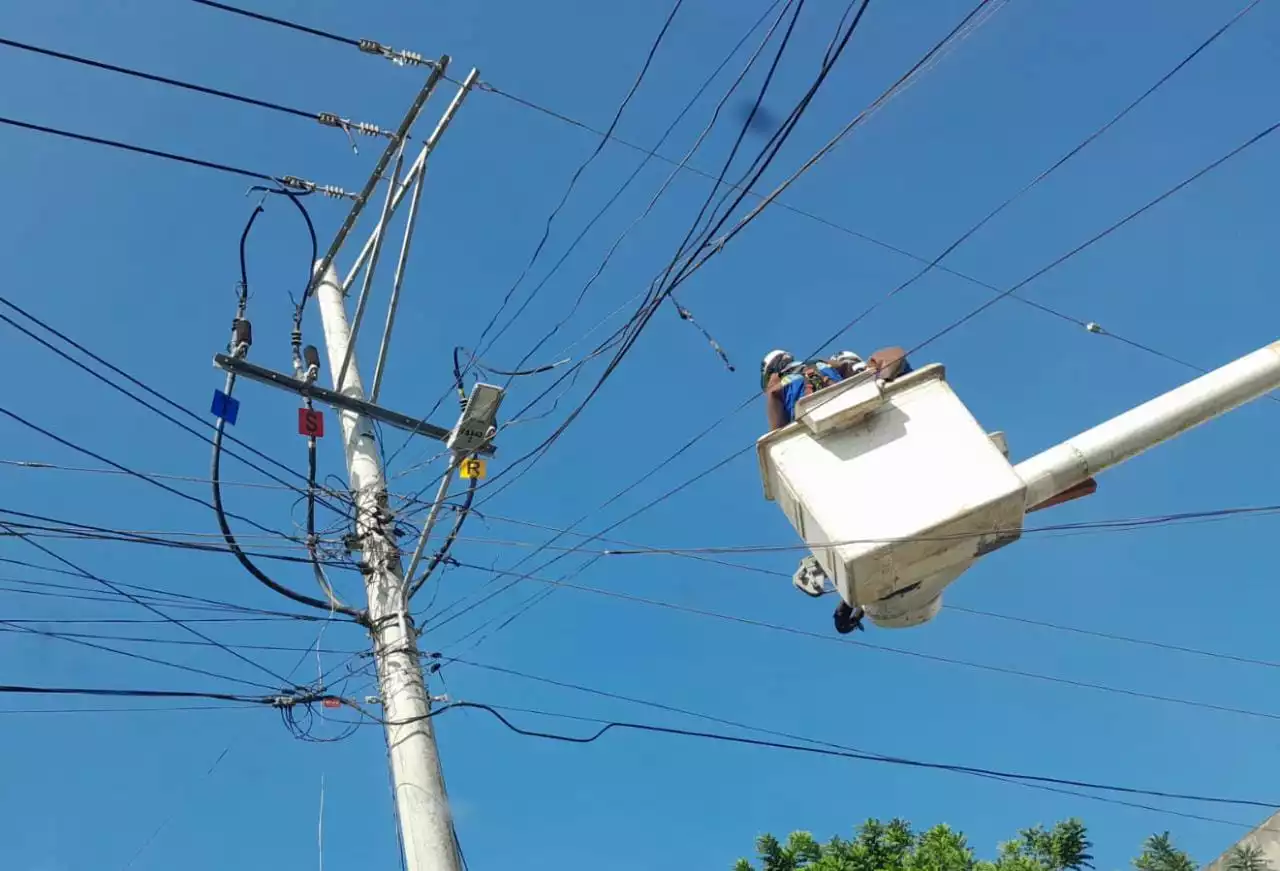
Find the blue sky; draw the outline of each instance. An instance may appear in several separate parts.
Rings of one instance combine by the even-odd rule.
[[[480,662],[882,753],[1170,790],[1269,799],[1275,794],[1274,667],[1137,645],[951,610],[913,632],[874,631],[837,644],[565,589],[500,631],[458,641],[545,587],[528,581],[426,637],[425,646]],[[459,833],[472,868],[728,868],[761,831],[844,834],[868,815],[954,824],[986,855],[1019,827],[1078,814],[1091,826],[1099,868],[1122,868],[1149,832],[1167,830],[1200,861],[1213,858],[1245,829],[970,778],[658,735],[613,734],[588,747],[519,738],[480,712],[453,711],[436,722]],[[267,709],[85,713],[88,708],[181,705],[5,697],[0,720],[7,752],[0,790],[4,867],[16,869],[314,867],[323,777],[325,867],[395,867],[396,842],[379,728],[330,745],[296,742]],[[930,258],[1154,82],[1240,9],[1242,2],[1011,2],[792,188],[785,201],[828,222]],[[764,426],[759,405],[731,418],[649,481],[603,511],[596,508],[751,393],[759,354],[777,345],[807,351],[919,268],[912,260],[791,211],[770,209],[681,290],[680,298],[738,365],[728,373],[699,334],[664,308],[594,402],[541,462],[467,524],[455,557],[504,570],[551,534],[498,517],[594,532],[750,443]],[[221,380],[210,364],[233,313],[237,238],[254,203],[238,178],[5,127],[5,296],[198,412]],[[477,91],[434,154],[383,403],[420,415],[448,388],[451,348],[472,343],[524,266],[571,174],[597,143],[589,132]],[[1200,367],[1217,366],[1275,339],[1276,143],[1264,141],[1025,289],[1024,296]],[[987,559],[948,592],[947,604],[1252,659],[1274,660],[1273,518],[1261,517],[1132,532],[1030,538]],[[956,251],[945,265],[1000,287],[1011,285],[1273,123],[1280,11],[1265,1],[1121,123]],[[333,44],[176,0],[54,1],[5,10],[4,36],[300,107],[393,127],[424,76]],[[256,10],[454,60],[452,68],[597,127],[607,125],[669,9],[665,4],[517,3],[426,4],[256,0]],[[358,189],[380,147],[301,120],[3,49],[0,115]],[[983,426],[1005,431],[1020,459],[1188,379],[1190,370],[1007,299],[927,348],[915,362],[938,361]],[[1036,517],[1037,525],[1273,503],[1280,477],[1271,461],[1280,408],[1264,399],[1106,475],[1096,496]],[[5,326],[3,407],[137,471],[207,478],[209,448]],[[968,3],[877,3],[764,182],[779,182],[963,17]],[[830,602],[805,599],[782,578],[661,555],[600,559],[575,583],[830,635]],[[129,477],[1,466],[0,507],[124,529],[216,533],[211,511]],[[762,491],[748,455],[619,527],[617,537],[659,547],[792,543],[793,533]],[[649,146],[767,4],[687,0],[617,132]],[[109,579],[264,608],[284,608],[225,555],[53,539],[41,542]],[[673,253],[709,186],[686,172],[622,246],[569,325],[540,352],[548,359],[642,289]],[[0,634],[5,684],[258,691],[44,638]],[[285,202],[269,202],[249,245],[257,363],[287,369],[289,293],[299,290],[309,255],[301,224]],[[653,160],[486,357],[511,366],[565,314],[612,240],[633,221],[671,169]],[[472,701],[697,729],[705,722],[455,663],[432,690]],[[884,344],[915,345],[991,297],[987,289],[936,271],[879,309],[840,343],[865,353]],[[611,144],[584,174],[517,300],[521,301],[643,157]],[[96,620],[153,617],[135,606],[45,595],[27,582],[93,584],[7,564],[4,620]],[[300,470],[306,462],[290,396],[245,383],[237,436]],[[845,4],[809,0],[767,106],[780,117],[808,83]],[[118,642],[119,647],[250,682],[265,676],[216,648]],[[317,640],[313,622],[203,624],[223,643],[306,647]],[[102,466],[8,420],[0,423],[0,460]],[[286,531],[302,519],[289,492],[232,486],[227,507]],[[549,417],[509,429],[501,446],[508,460],[537,445],[602,370],[597,362]],[[430,485],[432,445],[413,443],[391,464],[397,493]],[[165,625],[40,623],[39,629],[189,640]],[[706,122],[727,72],[678,127],[662,153],[679,157]],[[491,576],[458,568],[440,576],[439,604],[476,594]],[[289,651],[249,651],[269,669],[315,678],[316,658]],[[736,115],[715,128],[694,164],[714,171],[736,132]],[[1266,811],[1163,804],[1251,826]],[[322,645],[351,652],[366,643],[357,628],[331,624]],[[345,204],[311,202],[323,242],[337,229]],[[504,408],[513,413],[547,385],[520,378]],[[513,713],[527,725],[580,734],[591,725]],[[27,544],[9,539],[0,556],[55,566]],[[322,442],[322,474],[344,473],[334,433]],[[740,558],[789,573],[794,552]],[[279,564],[280,579],[310,591],[309,569]],[[228,460],[227,480],[263,483],[254,471]],[[539,573],[556,578],[585,559],[576,553]],[[388,272],[376,290],[376,324],[388,293]],[[367,329],[360,347],[370,364],[377,334]],[[174,485],[207,499],[200,482]]]

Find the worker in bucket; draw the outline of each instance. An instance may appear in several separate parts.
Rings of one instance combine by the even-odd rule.
[[[766,397],[768,420],[772,431],[789,425],[794,419],[795,407],[800,398],[870,369],[885,381],[891,381],[912,371],[901,347],[879,349],[867,362],[853,351],[842,351],[825,360],[798,363],[788,351],[777,349],[766,355],[761,363],[761,385]],[[827,592],[827,575],[814,556],[810,555],[803,558],[793,577],[793,584],[808,595],[819,596]],[[865,611],[861,606],[852,606],[841,599],[833,615],[836,632],[846,634],[861,629]]]
[[[842,351],[825,360],[797,362],[789,352],[779,349],[773,350],[763,358],[761,366],[761,385],[766,398],[766,408],[770,430],[779,429],[793,422],[796,404],[801,398],[868,369],[877,372],[880,379],[890,381],[911,371],[902,348],[892,347],[878,350],[866,363],[853,351]]]

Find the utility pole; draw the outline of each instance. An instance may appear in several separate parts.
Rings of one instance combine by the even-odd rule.
[[[214,354],[214,365],[232,374],[288,391],[309,401],[300,418],[300,431],[313,437],[323,434],[322,419],[309,411],[311,401],[325,403],[338,413],[355,514],[354,548],[360,552],[368,604],[362,620],[372,637],[398,819],[407,871],[460,871],[460,857],[431,720],[431,708],[409,598],[430,572],[413,577],[454,475],[461,469],[465,477],[484,477],[482,455],[493,455],[497,414],[504,390],[491,384],[475,383],[455,426],[447,429],[377,405],[428,158],[478,78],[478,71],[471,70],[403,178],[399,175],[411,129],[432,90],[444,77],[448,57],[434,61],[428,78],[323,257],[314,264],[311,291],[319,308],[333,389],[317,386],[318,355],[313,347],[299,348],[300,330],[294,334],[295,378],[253,363],[236,354]],[[451,458],[415,551],[408,576],[403,568],[373,421],[443,443]],[[372,397],[366,397],[355,346],[381,248],[397,208],[407,195],[411,202],[376,363]],[[394,156],[395,162],[379,219],[346,279],[339,278],[334,262]],[[356,301],[354,323],[348,323],[346,296],[361,268],[366,274]]]
[[[452,821],[430,715],[430,708],[415,631],[409,615],[409,603],[400,554],[393,532],[394,516],[387,503],[386,484],[371,419],[354,411],[340,410],[339,415],[356,515],[356,532],[363,558],[370,630],[373,640],[399,820],[408,871],[460,871]],[[330,263],[316,290],[334,390],[354,400],[366,399],[350,333],[340,279]],[[336,383],[344,360],[349,360],[343,384]]]

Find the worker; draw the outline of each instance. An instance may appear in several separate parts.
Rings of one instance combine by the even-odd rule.
[[[874,371],[881,380],[890,381],[912,371],[903,350],[897,347],[879,349],[865,362],[853,351],[842,351],[825,360],[797,362],[789,352],[778,348],[768,353],[761,362],[761,385],[766,397],[766,408],[770,430],[779,429],[793,422],[796,404],[801,398],[868,369]]]

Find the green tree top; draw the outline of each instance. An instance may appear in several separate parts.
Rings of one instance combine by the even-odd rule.
[[[1051,828],[1037,826],[1020,831],[1017,838],[999,845],[995,860],[979,860],[961,832],[940,824],[917,834],[906,820],[895,819],[886,823],[871,818],[858,827],[852,840],[836,837],[822,844],[809,832],[794,832],[783,843],[770,834],[759,837],[756,844],[758,866],[746,859],[738,859],[733,871],[937,871],[1084,871],[1093,869],[1092,845],[1083,822],[1073,818],[1058,823]],[[1167,832],[1147,839],[1142,853],[1133,863],[1137,871],[1196,871],[1190,856],[1174,847]],[[1240,864],[1225,871],[1270,871],[1263,859],[1261,865]]]

